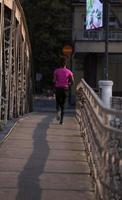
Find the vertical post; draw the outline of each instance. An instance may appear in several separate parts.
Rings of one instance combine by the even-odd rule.
[[[99,83],[99,87],[101,90],[101,99],[103,102],[105,106],[105,107],[110,108],[111,108],[111,104],[110,100],[112,96],[112,90],[113,82],[109,80],[105,81],[107,80],[101,80],[97,83]]]
[[[16,43],[15,52],[15,58],[16,56],[15,61],[15,98],[14,113],[14,117],[18,117],[18,93],[19,95],[18,88],[18,75],[19,61],[19,47],[20,37],[19,39],[20,33],[20,26],[18,23],[17,28],[16,34],[15,45]]]
[[[105,56],[104,71],[104,80],[108,80],[108,58],[109,54],[108,50],[109,40],[109,1],[107,0],[105,1],[104,2],[104,13],[105,15],[104,20],[105,34]]]
[[[20,95],[21,101],[21,106],[20,104],[21,110],[21,115],[25,114],[24,113],[25,104],[24,106],[25,102],[24,91],[24,74],[25,60],[25,55],[26,43],[23,39],[22,46],[22,53],[21,51],[22,55],[21,60],[22,58],[21,63],[21,97]]]
[[[11,23],[9,41],[9,51],[8,66],[7,80],[6,83],[7,81],[6,88],[6,102],[7,100],[6,105],[6,114],[5,119],[12,117],[11,114],[11,106],[10,108],[11,100],[11,83],[12,79],[11,81],[12,73],[12,51],[13,45],[12,47],[13,43],[13,31],[14,25],[15,9],[15,4],[13,3],[15,3],[13,0],[12,4],[13,2],[11,13]]]
[[[101,98],[104,103],[104,105],[108,108],[110,108],[111,107],[110,102],[110,100],[112,96],[112,90],[113,82],[109,80],[108,79],[108,75],[109,59],[108,60],[109,52],[109,47],[108,49],[109,41],[109,0],[105,0],[104,3],[104,23],[105,39],[105,55],[104,72],[104,80],[100,80],[99,83],[100,94]]]
[[[15,97],[15,69],[16,65],[15,67],[16,53],[16,39],[14,39],[12,38],[16,38],[17,30],[16,24],[15,17],[16,8],[14,4],[13,7],[13,16],[12,20],[13,26],[11,36],[12,36],[11,40],[12,40],[11,42],[12,46],[11,47],[12,49],[11,54],[12,52],[11,57],[11,70],[10,81],[9,85],[10,83],[10,88],[9,103],[10,107],[9,105],[9,117],[12,118],[13,118],[15,111],[15,101],[14,103]]]
[[[4,25],[4,1],[1,1],[1,8],[0,13],[1,11],[0,18],[0,120],[1,118],[1,109],[2,99],[1,101],[2,95],[2,80],[3,66],[3,39]]]

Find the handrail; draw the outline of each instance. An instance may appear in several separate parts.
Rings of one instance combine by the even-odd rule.
[[[82,87],[84,87],[86,91],[85,92],[86,97],[87,97],[89,102],[91,105],[92,107],[93,105],[91,102],[93,101],[90,101],[89,96],[92,96],[93,100],[94,102],[95,100],[97,104],[100,108],[101,106],[101,108],[108,116],[113,115],[117,117],[122,117],[122,111],[120,110],[112,109],[112,108],[110,109],[105,107],[103,103],[98,96],[92,89],[84,80],[83,78],[80,83],[79,83],[77,87],[77,91]],[[110,128],[110,124],[108,124],[109,129]]]
[[[88,41],[86,40],[97,41],[104,41],[105,37],[105,35],[104,31],[101,30],[97,31],[93,30],[87,31],[88,30],[83,30],[79,29],[81,30],[74,30],[74,38],[76,41],[79,40],[84,40]],[[121,41],[122,39],[122,30],[109,30],[109,34],[108,36],[110,41]]]
[[[80,126],[81,134],[83,136],[87,154],[95,187],[95,191],[98,199],[109,200],[115,199],[117,200],[121,197],[122,193],[121,194],[121,189],[122,173],[121,175],[122,165],[120,164],[122,161],[122,127],[112,127],[110,121],[114,118],[112,117],[122,119],[122,111],[111,109],[105,108],[102,102],[99,98],[86,82],[82,79],[78,85],[77,88],[76,112],[76,117],[78,122]]]

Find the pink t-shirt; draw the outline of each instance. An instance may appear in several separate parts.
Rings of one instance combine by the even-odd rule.
[[[74,75],[73,74],[69,69],[65,68],[59,68],[55,70],[54,73],[55,87],[57,87],[68,88],[69,86],[68,82],[70,77]]]

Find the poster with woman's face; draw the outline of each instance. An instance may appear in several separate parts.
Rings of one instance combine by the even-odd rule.
[[[100,0],[86,0],[86,28],[87,30],[99,28],[103,26],[103,3],[100,2]]]

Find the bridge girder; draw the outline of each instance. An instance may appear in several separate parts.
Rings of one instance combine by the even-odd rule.
[[[31,109],[32,91],[31,68],[31,48],[28,31],[24,14],[23,10],[18,0],[0,0],[0,38],[0,120],[6,123],[8,119],[14,118],[29,112]]]

